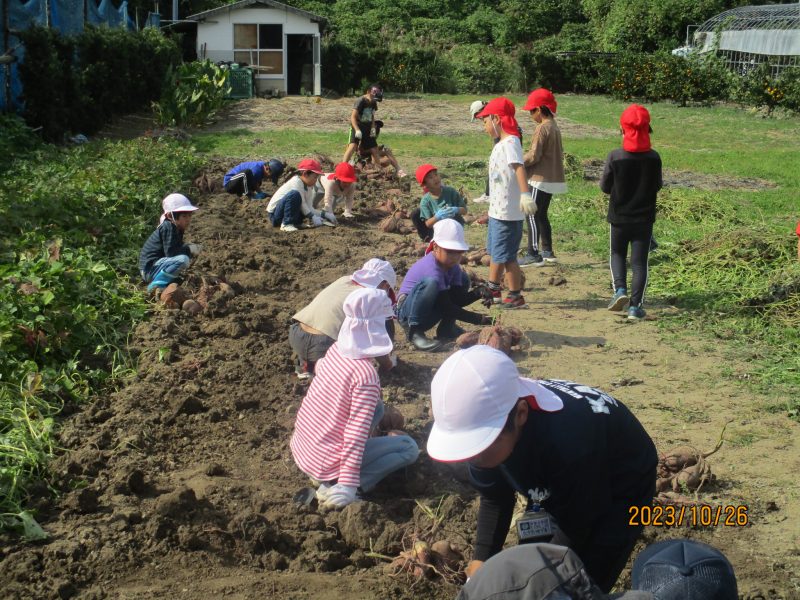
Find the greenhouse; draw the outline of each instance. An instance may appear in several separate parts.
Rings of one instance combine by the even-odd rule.
[[[724,58],[730,68],[740,74],[744,74],[754,67],[763,63],[769,64],[773,75],[777,77],[785,68],[800,68],[800,3],[758,6],[745,6],[726,11],[706,21],[694,32],[693,43],[694,51],[705,52],[717,51],[720,56]]]

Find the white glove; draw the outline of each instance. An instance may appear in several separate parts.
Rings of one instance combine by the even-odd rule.
[[[535,215],[537,211],[537,207],[535,201],[534,201],[530,192],[523,192],[520,196],[520,206],[522,211],[527,215]]]
[[[328,509],[340,509],[356,501],[357,488],[349,486],[343,485],[337,483],[328,490],[325,494],[325,498],[321,506]]]
[[[312,224],[314,227],[318,227],[322,225],[323,223],[322,217],[317,214],[312,214],[311,216],[311,220]]]
[[[337,220],[333,212],[326,211],[322,213],[322,218],[334,224],[337,224]]]
[[[362,133],[360,129],[357,129],[354,135],[355,139],[360,140],[362,139]]]
[[[200,244],[189,243],[188,246],[190,253],[192,257],[196,257],[198,255],[202,252],[202,245]]]
[[[378,137],[377,136],[377,132],[376,128],[372,128],[370,131],[370,136],[374,138]]]

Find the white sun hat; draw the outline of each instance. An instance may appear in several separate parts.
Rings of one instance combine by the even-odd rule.
[[[487,103],[481,100],[477,100],[472,102],[470,106],[470,110],[471,120],[473,122],[477,121],[476,115],[483,110]]]
[[[465,239],[463,226],[457,221],[453,219],[444,219],[435,223],[433,227],[434,234],[432,240],[425,253],[432,251],[434,242],[439,247],[450,250],[465,251],[469,249],[469,245],[466,243]]]
[[[376,288],[385,280],[391,288],[395,288],[397,279],[396,274],[391,264],[387,261],[377,258],[373,258],[365,262],[362,268],[353,273],[351,279],[356,283],[364,287]]]
[[[382,290],[365,287],[354,290],[348,295],[343,304],[345,318],[340,329],[337,341],[339,350],[342,355],[354,359],[371,358],[388,355],[393,350],[393,344],[386,328],[386,320],[393,317],[392,303],[388,295]]]
[[[187,196],[179,193],[171,193],[162,200],[162,210],[161,223],[165,218],[167,214],[179,212],[193,212],[200,209],[193,205]]]
[[[504,427],[509,413],[520,398],[535,395],[538,407],[547,413],[563,409],[563,402],[553,394],[540,394],[541,388],[534,380],[520,377],[516,365],[505,353],[485,345],[476,345],[453,354],[444,362],[435,375],[431,385],[432,407],[434,422],[427,443],[427,452],[435,461],[454,462],[466,460],[479,454],[494,442]]]

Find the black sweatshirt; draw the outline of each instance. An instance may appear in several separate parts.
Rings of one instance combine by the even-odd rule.
[[[149,237],[142,248],[139,260],[139,269],[147,273],[156,261],[162,258],[178,256],[182,254],[190,256],[189,246],[183,243],[183,234],[174,223],[166,218]]]
[[[662,188],[662,164],[659,154],[653,150],[635,153],[619,148],[612,151],[607,157],[599,184],[602,191],[611,195],[607,215],[607,222],[614,224],[639,223],[655,223],[657,192]]]
[[[502,465],[487,470],[469,465],[470,478],[480,497],[474,559],[484,561],[501,550],[511,522],[517,491],[547,490],[551,496],[542,503],[576,550],[588,543],[612,546],[625,543],[634,531],[629,526],[629,506],[651,504],[655,487],[657,456],[654,444],[635,416],[620,402],[601,391],[574,383],[556,380],[537,380],[538,384],[561,399],[565,407],[558,412],[546,412],[532,408],[513,452]]]

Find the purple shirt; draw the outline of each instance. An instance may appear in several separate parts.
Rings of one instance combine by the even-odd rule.
[[[463,285],[463,272],[460,266],[456,265],[450,269],[446,271],[437,263],[433,252],[431,252],[412,265],[405,277],[401,285],[399,292],[401,294],[409,294],[417,283],[426,278],[432,278],[436,280],[440,292],[450,288],[453,284],[458,286]]]

